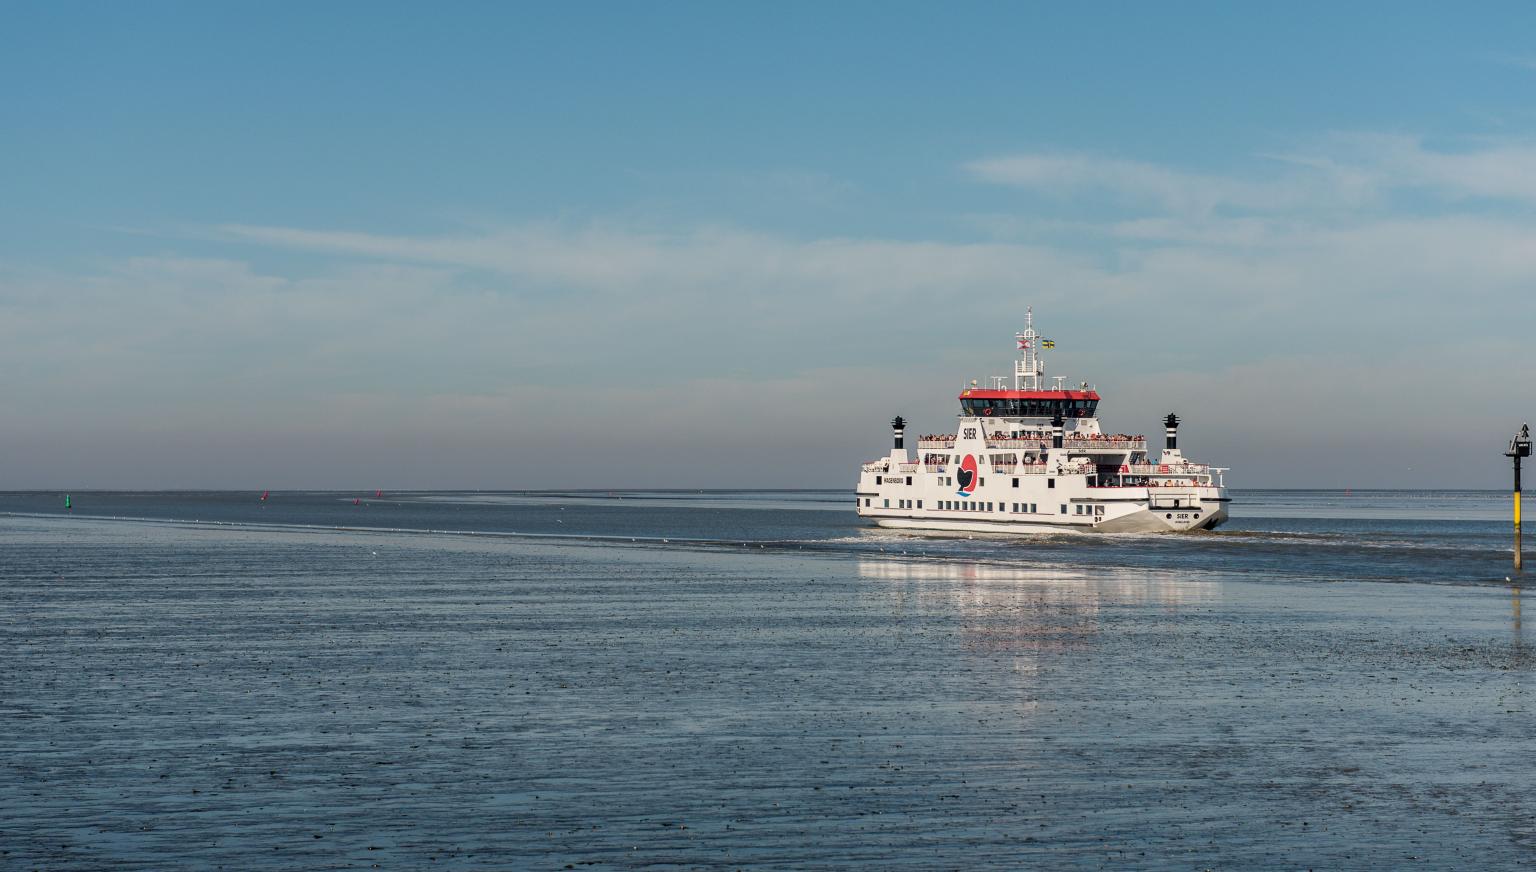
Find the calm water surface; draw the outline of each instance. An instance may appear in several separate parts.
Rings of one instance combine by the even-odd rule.
[[[1536,861],[1531,666],[1517,585],[1508,582],[1508,495],[1476,492],[1241,492],[1231,525],[1205,536],[917,538],[859,526],[847,494],[810,492],[385,494],[253,493],[77,493],[67,514],[60,494],[0,494],[0,868],[1066,868],[1513,866]]]

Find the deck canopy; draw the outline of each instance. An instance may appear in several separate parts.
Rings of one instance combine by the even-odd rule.
[[[962,414],[967,417],[1029,417],[1050,418],[1058,414],[1065,418],[1095,417],[1097,404],[1100,398],[1095,390],[1002,390],[968,389],[960,395]]]

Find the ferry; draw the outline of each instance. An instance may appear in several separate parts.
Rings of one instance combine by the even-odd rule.
[[[1097,417],[1100,394],[1086,382],[1071,388],[1057,375],[1048,387],[1042,351],[1056,346],[1033,329],[1032,310],[1027,310],[1025,331],[1014,334],[1018,351],[1010,390],[1006,376],[993,376],[984,388],[974,381],[959,394],[960,408],[956,433],[918,436],[915,457],[905,448],[905,420],[899,416],[892,421],[894,445],[889,455],[862,465],[856,492],[857,514],[881,527],[991,533],[1070,531],[1093,533],[1189,532],[1214,529],[1228,519],[1229,497],[1223,480],[1228,469],[1188,460],[1178,448],[1179,417],[1171,413],[1165,417],[1165,448],[1153,459],[1146,436],[1104,433]]]

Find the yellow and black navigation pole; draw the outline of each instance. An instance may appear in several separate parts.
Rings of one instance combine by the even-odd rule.
[[[1514,484],[1513,495],[1514,551],[1514,566],[1517,571],[1522,570],[1521,521],[1521,459],[1532,455],[1532,443],[1528,424],[1523,424],[1520,432],[1510,443],[1509,450],[1504,455],[1513,459]]]

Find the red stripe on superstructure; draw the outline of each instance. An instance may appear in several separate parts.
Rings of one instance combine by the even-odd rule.
[[[1053,400],[1099,400],[1100,398],[1096,391],[1075,391],[1071,390],[1055,391],[1031,391],[971,389],[962,393],[958,399],[1030,399]]]

